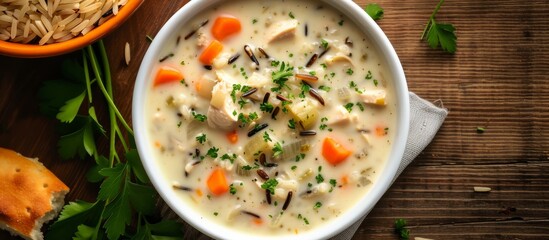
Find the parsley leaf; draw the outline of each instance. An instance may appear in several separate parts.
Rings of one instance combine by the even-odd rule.
[[[203,144],[206,140],[207,139],[205,134],[203,132],[202,134],[196,137],[196,141],[200,143],[201,144]]]
[[[378,4],[374,3],[371,3],[366,6],[365,10],[370,17],[374,20],[376,21],[382,18],[384,13],[384,10]]]
[[[271,91],[277,92],[281,91],[283,87],[287,87],[285,83],[291,75],[292,77],[294,68],[289,65],[289,63],[282,62],[278,71],[273,71],[272,74],[272,79],[273,83],[277,84],[277,87],[271,88]]]
[[[192,114],[195,119],[200,122],[205,122],[203,121],[207,120],[207,116],[202,114],[199,114],[193,111]]]
[[[270,136],[266,130],[263,135],[263,138],[265,142],[272,142],[272,138],[271,140]]]
[[[409,239],[409,230],[405,228],[407,224],[405,219],[397,219],[395,222],[395,232],[399,235],[400,239],[407,240]]]
[[[283,151],[282,147],[280,143],[281,142],[277,142],[273,148],[272,150],[273,152],[273,157],[275,157],[275,158],[281,155],[282,155]]]
[[[274,107],[273,105],[267,102],[265,103],[261,103],[260,106],[260,110],[264,112],[271,113],[273,111]]]
[[[349,113],[351,112],[354,105],[353,103],[348,103],[345,105],[344,106]]]
[[[86,91],[81,91],[83,92],[74,98],[67,100],[63,106],[59,109],[59,113],[55,117],[62,122],[69,123],[73,121],[77,114],[79,110],[86,95]]]
[[[428,22],[421,36],[420,40],[426,39],[430,47],[434,49],[438,48],[440,46],[442,50],[451,53],[455,53],[457,46],[456,45],[457,38],[455,32],[455,28],[452,24],[446,23],[436,23],[435,17],[438,11],[443,4],[444,0],[440,0],[435,9],[430,17]]]
[[[237,189],[232,185],[234,184],[230,184],[230,190],[229,191],[231,195],[235,195],[237,193]]]
[[[264,189],[269,190],[271,194],[274,194],[276,186],[278,185],[278,181],[276,179],[272,178],[269,179],[261,185],[261,188]]]
[[[212,158],[216,158],[218,157],[218,153],[219,149],[220,148],[212,147],[207,151],[206,155],[211,157]]]

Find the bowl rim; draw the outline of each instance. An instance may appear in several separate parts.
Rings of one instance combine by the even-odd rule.
[[[397,114],[395,138],[393,142],[393,147],[382,173],[369,191],[349,209],[336,219],[331,220],[329,225],[325,223],[321,225],[330,227],[312,229],[298,235],[284,235],[270,236],[248,235],[204,218],[191,208],[182,204],[171,188],[166,182],[158,166],[152,161],[154,157],[151,150],[144,116],[145,112],[144,107],[147,94],[148,80],[152,75],[153,67],[160,55],[163,43],[172,39],[174,32],[178,32],[184,24],[205,9],[222,1],[193,0],[182,7],[169,19],[158,33],[144,56],[136,79],[132,102],[132,117],[136,135],[135,136],[136,144],[144,167],[154,186],[169,207],[180,217],[192,226],[208,236],[219,239],[327,239],[343,231],[370,212],[382,196],[388,189],[394,180],[403,156],[409,129],[409,95],[404,71],[395,50],[387,37],[374,20],[370,18],[360,6],[350,0],[340,1],[321,0],[344,14],[354,22],[363,34],[367,35],[384,59],[393,78],[395,94],[397,94]]]
[[[16,43],[0,40],[0,55],[4,55],[13,57],[30,58],[35,58],[56,56],[71,52],[82,48],[98,40],[119,26],[129,18],[144,1],[145,0],[129,0],[119,11],[117,15],[115,15],[110,19],[93,29],[85,35],[73,38],[64,42],[41,45]]]

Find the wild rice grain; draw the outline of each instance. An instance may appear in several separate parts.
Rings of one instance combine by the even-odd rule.
[[[125,44],[125,52],[124,50],[125,56],[124,54],[125,58],[125,61],[127,66],[129,66],[130,60],[131,60],[130,45],[127,41]]]
[[[292,190],[291,192],[290,190],[287,195],[287,197],[283,205],[282,210],[286,210],[288,208],[292,198],[293,194]]]

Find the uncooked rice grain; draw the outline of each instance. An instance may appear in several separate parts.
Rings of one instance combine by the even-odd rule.
[[[22,43],[38,44],[41,45],[66,41],[78,36],[82,36],[88,33],[96,27],[102,24],[113,16],[118,14],[120,7],[124,6],[128,0],[0,0],[0,40]]]
[[[126,42],[125,45],[125,59],[126,65],[130,66],[129,65],[131,59],[130,46],[128,42]]]

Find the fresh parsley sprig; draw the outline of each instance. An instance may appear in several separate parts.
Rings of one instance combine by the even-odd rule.
[[[442,50],[451,53],[455,53],[457,46],[457,37],[455,33],[455,28],[452,24],[448,23],[437,23],[435,17],[445,0],[440,0],[432,14],[421,36],[420,40],[426,39],[430,47],[434,49],[438,48],[440,46]]]
[[[408,240],[409,238],[409,230],[407,229],[406,228],[407,223],[405,219],[398,219],[396,220],[395,221],[395,232],[400,236],[398,237],[402,240]]]
[[[369,3],[365,8],[366,13],[374,20],[376,21],[382,18],[384,13],[384,10],[378,4],[374,3]]]
[[[101,182],[99,193],[95,202],[78,201],[67,203],[56,222],[50,226],[46,235],[46,239],[106,239],[133,238],[137,239],[180,238],[182,235],[179,224],[171,221],[153,221],[153,216],[157,194],[150,184],[135,148],[133,131],[114,103],[112,81],[109,64],[104,43],[100,40],[97,44],[88,46],[82,52],[82,62],[68,61],[62,64],[63,79],[45,82],[39,93],[41,111],[60,120],[59,128],[61,135],[58,144],[59,155],[64,159],[93,157],[95,164],[88,172],[87,177],[90,182]],[[101,96],[107,104],[108,114],[108,133],[99,121],[95,110],[96,103],[92,94],[97,87]],[[100,155],[95,138],[99,134],[109,139],[108,156]],[[135,223],[135,228],[127,228],[131,223]]]

